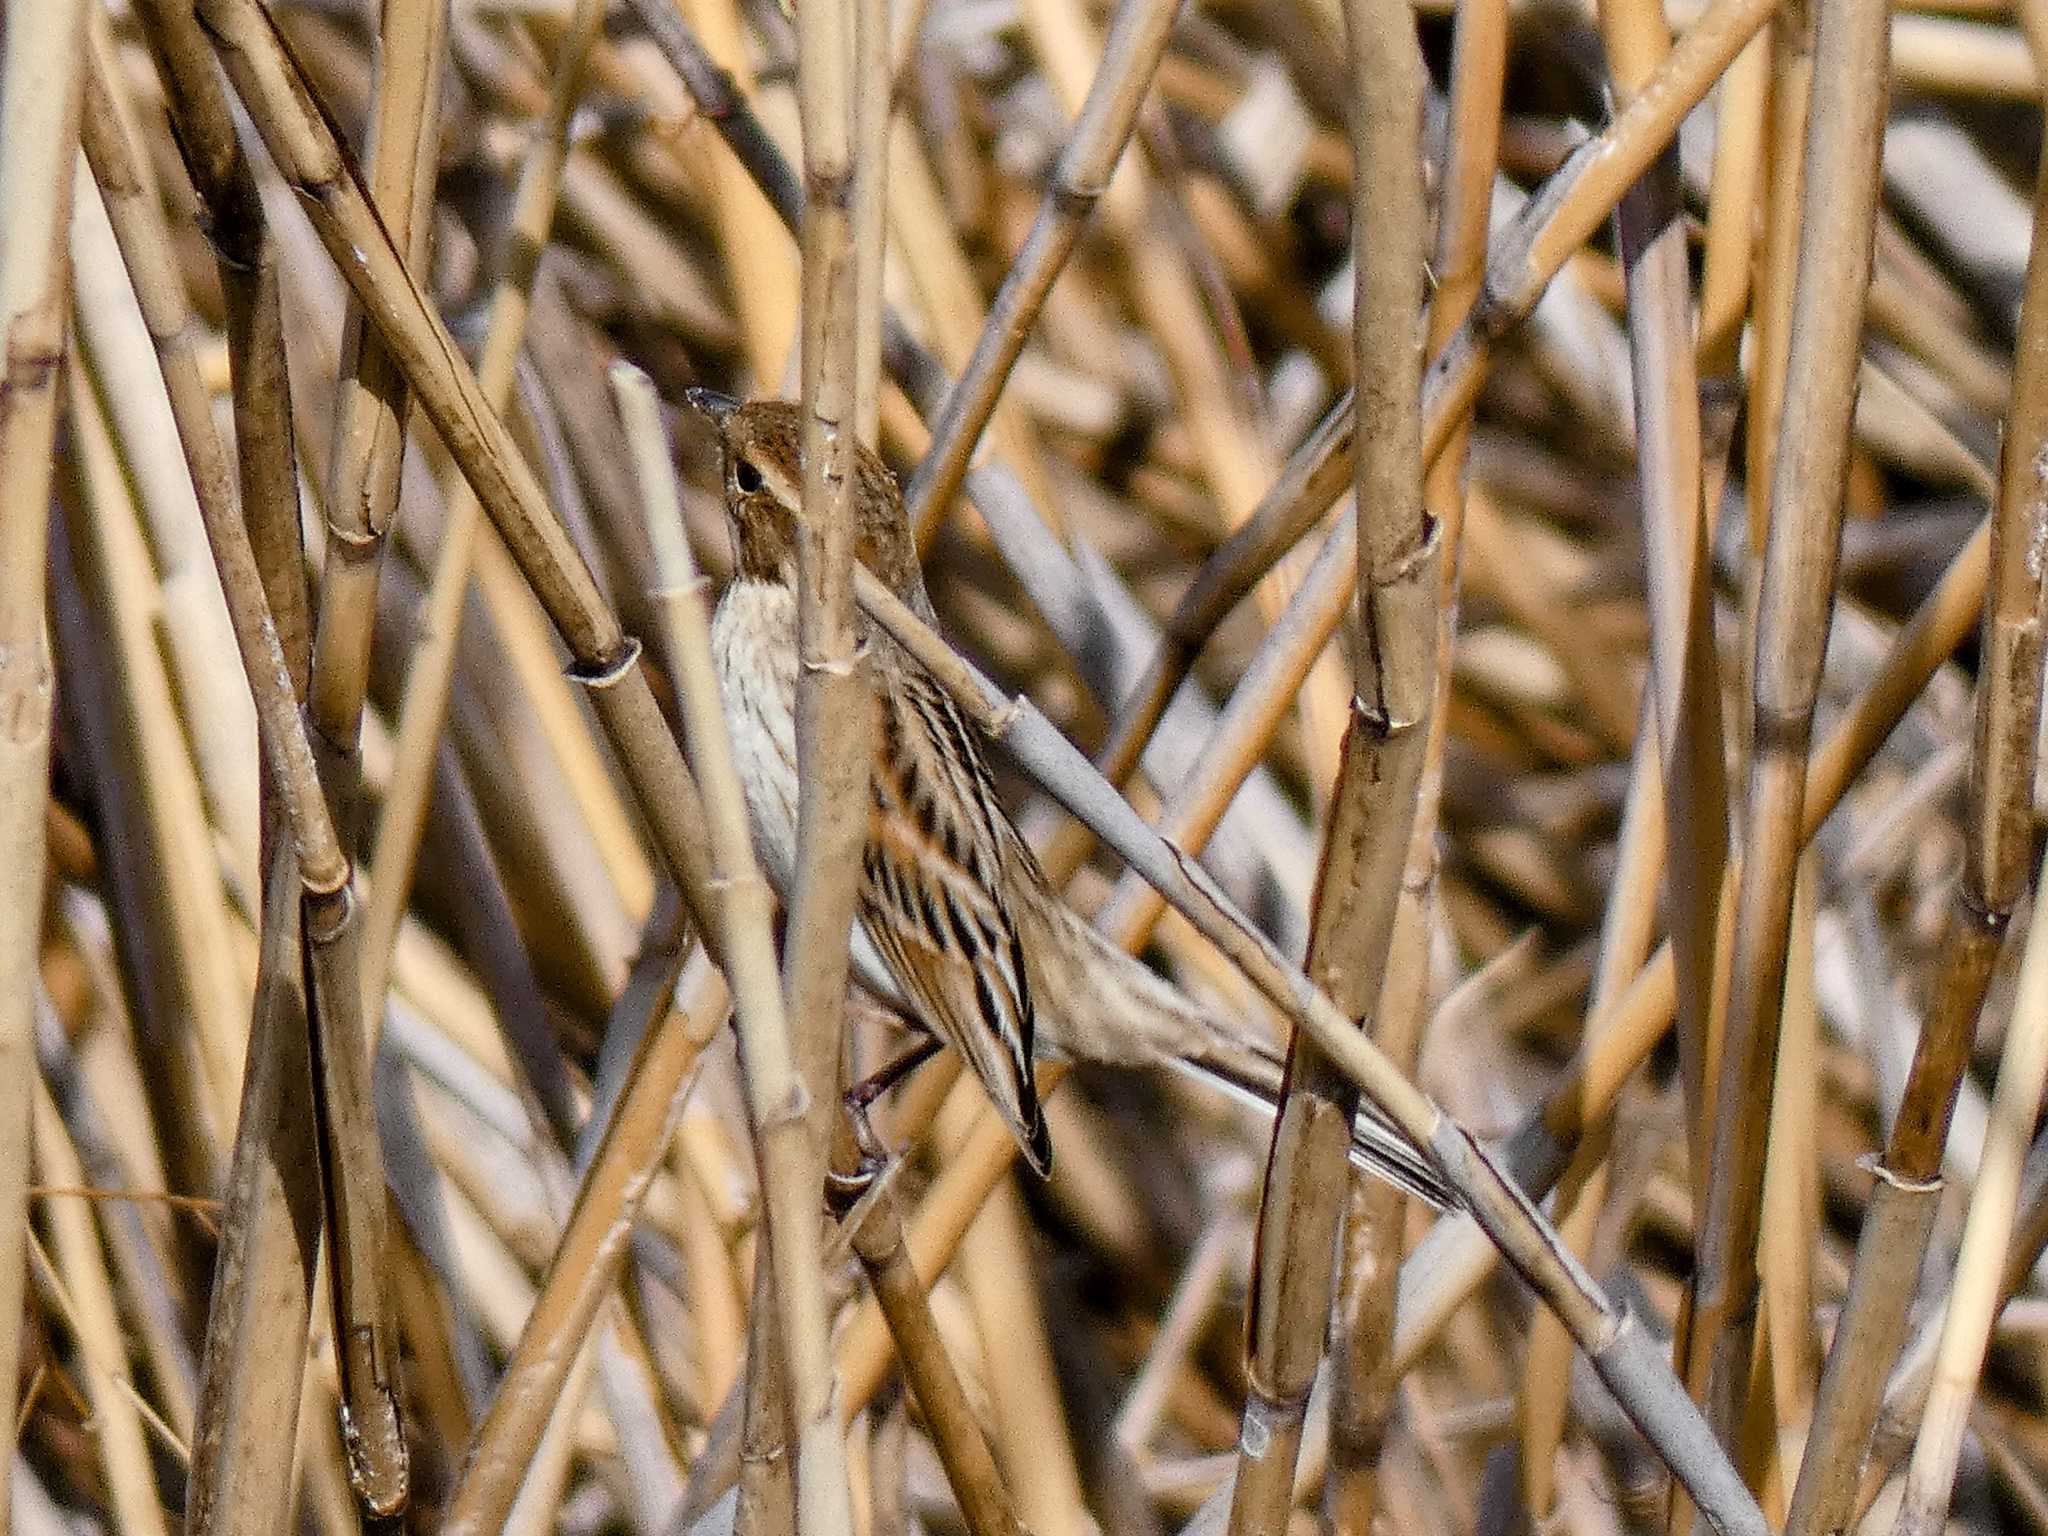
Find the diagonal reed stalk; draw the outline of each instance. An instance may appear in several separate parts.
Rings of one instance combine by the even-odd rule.
[[[946,399],[945,410],[933,426],[933,443],[905,489],[907,511],[920,536],[946,512],[966,481],[972,456],[1045,297],[1071,254],[1092,211],[1108,189],[1179,10],[1179,0],[1125,0],[1116,11],[1091,88],[1070,133],[1025,242],[994,301],[974,353]]]
[[[390,962],[427,819],[432,761],[442,735],[455,668],[461,616],[484,528],[476,496],[466,483],[451,474],[440,543],[420,623],[420,635],[400,710],[391,783],[380,811],[365,924],[364,998],[372,1019],[382,1012]],[[493,407],[501,410],[509,398],[542,251],[554,216],[567,147],[568,124],[581,91],[585,67],[604,9],[597,0],[582,0],[573,13],[558,56],[543,119],[522,168],[477,370],[478,384]],[[390,362],[382,341],[373,341],[382,366]],[[365,546],[363,562],[374,567],[375,551]],[[365,390],[363,411],[376,409]]]

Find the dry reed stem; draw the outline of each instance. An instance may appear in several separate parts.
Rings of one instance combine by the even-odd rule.
[[[632,1223],[670,1140],[682,1088],[726,1016],[726,995],[714,972],[701,971],[693,993],[675,998],[682,1020],[661,1026],[682,967],[681,911],[657,909],[633,976],[615,1008],[610,1030],[637,1042],[611,1113],[586,1128],[580,1184],[542,1286],[485,1414],[477,1423],[461,1478],[445,1509],[444,1528],[451,1532],[494,1531],[503,1520],[561,1392],[566,1369],[613,1289],[631,1237]]]
[[[731,984],[772,1257],[776,1322],[796,1443],[797,1529],[823,1536],[852,1531],[843,1437],[836,1413],[833,1362],[827,1329],[817,1217],[817,1158],[806,1123],[805,1093],[782,1003],[771,923],[773,896],[754,862],[743,794],[728,740],[711,660],[709,622],[686,541],[669,538],[662,553],[678,565],[664,577],[687,738],[710,825],[723,921],[722,963]],[[622,413],[632,415],[636,460],[650,521],[679,527],[681,514],[673,467],[663,449],[653,385],[626,363],[611,375]],[[764,1368],[756,1357],[749,1372]]]
[[[1598,956],[1587,998],[1587,1043],[1595,1044],[1594,1021],[1611,1021],[1628,982],[1642,969],[1655,941],[1655,896],[1664,855],[1663,775],[1653,699],[1646,693],[1639,708],[1642,725],[1631,764],[1618,841],[1616,869],[1600,932]],[[1556,1498],[1555,1461],[1566,1423],[1570,1342],[1554,1318],[1533,1319],[1518,1404],[1522,1432],[1518,1473],[1524,1509],[1538,1521],[1552,1517]],[[1580,1133],[1559,1179],[1555,1210],[1559,1229],[1575,1253],[1587,1258],[1609,1189],[1607,1156],[1612,1144],[1612,1115],[1583,1115]]]
[[[2048,903],[2037,903],[2027,936],[1984,1149],[1948,1297],[1926,1405],[1909,1467],[1895,1528],[1900,1536],[1917,1536],[1941,1529],[1946,1521],[1970,1400],[1974,1396],[1999,1298],[2001,1276],[2014,1229],[2021,1167],[2048,1076],[2048,931]]]
[[[1799,321],[1788,351],[1785,408],[1773,476],[1752,669],[1752,751],[1745,794],[1746,853],[1737,884],[1731,992],[1700,1222],[1687,1371],[1725,1445],[1741,1444],[1748,1410],[1757,1295],[1755,1262],[1788,932],[1814,709],[1832,605],[1879,168],[1888,92],[1888,14],[1876,8],[1822,2],[1818,15],[1795,304]]]
[[[327,531],[308,705],[308,720],[329,760],[327,786],[348,837],[359,787],[361,718],[368,687],[378,579],[389,525],[397,505],[408,409],[404,385],[380,338],[353,301],[346,314],[326,504]],[[430,253],[448,17],[446,0],[394,0],[381,7],[368,172],[370,196],[387,230],[415,269],[424,270]]]
[[[165,1118],[170,1162],[179,1187],[210,1188],[219,1180],[237,1086],[236,1056],[242,1007],[228,949],[227,912],[200,792],[150,619],[158,603],[156,577],[137,525],[135,500],[190,488],[175,426],[112,230],[91,177],[80,167],[75,179],[72,256],[80,352],[105,398],[121,408],[110,422],[84,375],[70,393],[80,496],[65,501],[85,526],[71,527],[72,560],[106,616],[110,642],[122,659],[107,681],[125,697],[118,714],[126,719],[124,782],[134,785],[137,817],[130,829],[141,856],[137,886],[123,894],[124,930],[147,954],[138,1004],[148,1023],[149,1087]],[[84,86],[83,135],[92,138],[101,102],[89,69]],[[169,463],[153,469],[145,455],[166,452]]]
[[[856,102],[879,92],[876,108],[886,116],[889,92],[883,79],[856,78],[857,57],[874,69],[886,59],[886,39],[860,36],[875,18],[850,4],[807,8],[798,16],[798,102],[801,117],[804,193],[801,227],[801,501],[796,554],[798,673],[795,726],[799,799],[796,853],[785,935],[784,986],[805,1094],[813,1188],[822,1188],[840,1081],[849,935],[857,907],[875,723],[871,679],[863,668],[852,586],[858,511],[854,468],[863,422],[874,418],[880,347],[864,356],[863,321],[872,314],[878,343],[882,270],[881,159],[856,163]],[[822,1401],[793,1403],[799,1433],[829,1411]],[[880,150],[872,131],[860,147]]]
[[[1968,850],[1952,898],[1930,1013],[1915,1049],[1912,1067],[1873,1190],[1842,1320],[1829,1353],[1786,1527],[1800,1536],[1832,1528],[1846,1519],[1889,1364],[1896,1357],[1941,1189],[1941,1157],[1992,966],[2025,879],[2029,821],[2042,672],[2040,579],[2030,564],[2047,514],[2034,468],[2048,443],[2048,397],[2042,393],[2043,363],[2048,360],[2048,242],[2037,239],[2030,260],[2017,349],[2019,359],[1996,508],[1991,524],[1989,598],[1985,611],[1973,750]],[[2048,177],[2036,177],[2036,230],[2048,219]]]
[[[1639,485],[1646,533],[1646,589],[1650,621],[1651,689],[1657,704],[1664,777],[1670,930],[1679,977],[1678,1048],[1688,1110],[1696,1185],[1705,1177],[1722,987],[1715,899],[1728,855],[1728,818],[1718,659],[1714,642],[1709,536],[1702,486],[1700,399],[1694,354],[1690,274],[1675,147],[1667,147],[1616,209],[1617,242],[1626,269]],[[1617,97],[1624,102],[1644,88],[1672,46],[1663,16],[1653,9],[1614,3],[1601,8],[1602,30]]]
[[[93,1434],[119,1528],[143,1536],[166,1536],[169,1526],[156,1490],[146,1433],[127,1366],[114,1294],[91,1207],[82,1202],[58,1201],[47,1209],[54,1251],[49,1255],[50,1281],[59,1288],[61,1309],[74,1338],[92,1411]],[[44,1082],[33,1076],[36,1167],[47,1183],[75,1186],[85,1182],[84,1172]]]
[[[199,504],[257,709],[271,790],[282,800],[303,889],[305,964],[313,981],[308,1014],[330,1238],[327,1245],[351,1423],[351,1478],[370,1509],[389,1514],[406,1498],[405,1450],[396,1419],[397,1340],[380,1271],[384,1202],[381,1160],[369,1120],[366,1052],[353,973],[355,930],[347,860],[327,808],[299,711],[290,656],[303,616],[271,599],[266,585],[282,595],[299,586],[296,468],[281,410],[286,401],[274,262],[262,229],[243,227],[222,248],[236,349],[243,499],[249,525],[221,493],[205,398],[182,357],[170,359],[179,384],[171,399],[193,423],[187,452],[205,489]],[[163,64],[177,73],[187,161],[217,217],[253,206],[251,184],[213,81],[190,51],[199,45],[189,13],[152,15]],[[154,311],[172,323],[182,307],[152,212],[132,191],[115,200],[116,234],[138,290],[151,292]],[[141,183],[124,133],[94,136],[110,186],[132,189]],[[249,531],[267,519],[285,519],[290,539],[271,582]]]
[[[1324,1519],[1339,1532],[1367,1530],[1380,1503],[1388,1431],[1399,1379],[1391,1353],[1408,1203],[1392,1185],[1353,1176],[1332,1321],[1328,1483],[1323,1498]],[[1469,526],[1466,479],[1469,420],[1455,429],[1422,483],[1423,510],[1441,538],[1442,598],[1438,607],[1428,728],[1375,1029],[1402,1071],[1417,1072],[1431,1002],[1431,927],[1438,913],[1438,838],[1458,591]],[[1450,101],[1433,273],[1437,279],[1422,344],[1424,356],[1464,320],[1483,280],[1492,195],[1497,166],[1506,48],[1506,10],[1495,0],[1470,0],[1458,11],[1450,67]],[[1354,323],[1355,344],[1363,345],[1365,327]]]
[[[1023,1199],[1015,1181],[1007,1181],[990,1192],[965,1234],[954,1270],[968,1306],[984,1380],[991,1388],[988,1402],[993,1449],[1025,1531],[1085,1536],[1094,1523],[1082,1488],[1079,1456],[1056,1368],[1042,1288],[1032,1266]],[[970,1094],[952,1098],[939,1128],[938,1144],[945,1145],[951,1128],[970,1123],[980,1107]]]
[[[1123,0],[1105,39],[1092,86],[1068,137],[1030,231],[994,301],[972,357],[946,397],[944,412],[933,425],[933,442],[905,488],[907,511],[920,535],[944,516],[966,481],[972,455],[1052,283],[1066,263],[1094,207],[1109,189],[1116,165],[1135,126],[1140,105],[1167,44],[1179,0]]]
[[[1357,423],[1355,505],[1371,509],[1358,543],[1356,580],[1360,596],[1359,692],[1354,696],[1321,856],[1306,969],[1348,1015],[1363,1017],[1379,1000],[1415,814],[1435,690],[1443,546],[1423,507],[1420,400],[1425,211],[1421,172],[1423,62],[1403,8],[1358,2],[1345,7],[1350,66],[1354,77],[1354,395]],[[1277,1118],[1260,1209],[1250,1319],[1250,1376],[1229,1525],[1233,1533],[1280,1531],[1286,1526],[1308,1395],[1319,1360],[1335,1282],[1332,1263],[1351,1178],[1347,1159],[1358,1092],[1313,1043],[1297,1037],[1291,1046],[1286,1096]]]
[[[1424,376],[1424,463],[1433,464],[1483,383],[1493,341],[1527,316],[1558,271],[1660,152],[1681,120],[1770,16],[1775,0],[1722,0],[1700,19],[1604,130],[1580,148],[1490,243],[1486,276],[1472,313],[1437,349]],[[1122,783],[1213,628],[1274,562],[1327,512],[1351,476],[1352,403],[1347,393],[1290,458],[1260,506],[1204,566],[1176,606],[1151,663],[1119,709],[1114,733],[1098,756],[1105,778]],[[1343,542],[1355,536],[1355,512],[1346,508],[1325,544],[1324,554],[1289,607],[1298,616],[1315,609],[1331,616],[1309,634],[1318,650],[1341,608],[1317,583],[1350,579],[1352,559]]]
[[[79,117],[84,3],[73,0],[11,15],[0,72],[0,208],[10,232],[0,263],[0,721],[0,845],[13,851],[0,882],[0,1120],[0,1317],[11,1321],[0,1328],[0,1423],[13,1423],[19,1374],[19,1328],[27,1261],[27,1181],[32,1131],[33,1015],[44,893],[52,699],[51,665],[45,635],[45,559],[59,379],[67,348],[69,268],[66,243]],[[0,1500],[7,1499],[13,1456],[0,1469]]]
[[[1026,698],[1008,699],[956,655],[880,583],[857,569],[857,591],[863,608],[964,704],[978,725],[1032,763],[1040,782],[1227,956],[1296,1027],[1304,1031],[1374,1103],[1395,1130],[1432,1156],[1452,1188],[1518,1273],[1555,1310],[1602,1377],[1674,1472],[1727,1530],[1761,1529],[1761,1516],[1640,1325],[1614,1306],[1562,1247],[1544,1219],[1472,1137],[1396,1071],[1372,1042],[1355,1030],[1337,1006],[1238,913],[1208,875],[1141,819]]]
[[[860,672],[848,579],[854,535],[851,473],[861,414],[872,414],[875,380],[861,381],[859,353],[868,292],[879,316],[880,245],[856,251],[855,99],[877,83],[853,78],[861,19],[853,6],[806,9],[797,22],[798,88],[804,179],[800,225],[801,495],[807,515],[800,524],[797,573],[800,665],[797,704],[800,801],[797,867],[786,926],[784,983],[807,1125],[806,1185],[821,1188],[840,1074],[842,1009],[862,838],[872,725],[869,680]],[[823,1399],[792,1402],[795,1379],[775,1369],[786,1353],[779,1315],[770,1305],[775,1285],[773,1254],[757,1261],[749,1319],[742,1475],[735,1529],[743,1534],[836,1518],[801,1502],[822,1496],[787,1455],[787,1430],[813,1437],[838,1433]],[[878,239],[881,226],[869,220],[862,231]]]
[[[434,755],[442,734],[455,667],[461,614],[480,541],[487,537],[477,499],[467,483],[450,474],[443,528],[399,716],[394,765],[380,814],[365,922],[365,1005],[373,1019],[381,1014],[391,956],[426,822]],[[510,395],[513,370],[525,332],[533,286],[559,195],[570,116],[580,95],[585,66],[604,11],[598,0],[581,0],[562,42],[543,117],[521,172],[477,371],[478,384],[493,407],[502,410]]]

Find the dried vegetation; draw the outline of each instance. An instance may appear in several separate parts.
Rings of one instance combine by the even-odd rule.
[[[17,1439],[0,1490],[18,1532],[448,1531],[909,1533],[1635,1531],[2048,1530],[2048,1138],[2048,920],[2034,901],[2048,466],[2048,191],[2036,192],[2048,23],[2038,0],[1711,0],[1711,4],[1082,0],[12,0],[0,14],[0,1394]],[[1048,1066],[1054,1176],[1019,1175],[1003,1125],[944,1057],[877,1113],[901,1158],[880,1181],[851,1182],[835,1077],[893,1055],[896,1024],[843,982],[843,934],[865,814],[858,606],[924,658],[991,735],[1021,827],[1104,932],[1294,1046],[1277,1115],[1166,1077]],[[703,606],[730,561],[692,384],[805,401],[805,837],[781,961],[706,683]],[[837,504],[856,437],[900,468],[946,640],[852,569]],[[1347,1169],[1348,1119],[1364,1099],[1439,1164],[1460,1208],[1440,1215]]]

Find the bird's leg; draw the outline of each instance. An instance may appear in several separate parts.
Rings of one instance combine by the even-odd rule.
[[[941,1043],[935,1036],[923,1035],[908,1049],[845,1091],[843,1102],[852,1129],[854,1143],[859,1155],[855,1167],[849,1171],[832,1170],[828,1175],[828,1196],[841,1219],[886,1168],[890,1154],[870,1120],[869,1112],[875,1102],[938,1052]]]
[[[942,1044],[935,1035],[922,1035],[912,1046],[846,1091],[843,1101],[854,1128],[856,1140],[866,1161],[886,1161],[887,1151],[869,1119],[870,1108],[885,1094],[905,1080],[940,1050]]]

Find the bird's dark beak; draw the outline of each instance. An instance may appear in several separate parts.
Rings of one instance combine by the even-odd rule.
[[[741,404],[736,398],[708,388],[694,387],[685,391],[685,398],[692,407],[705,416],[716,426],[722,429]]]

